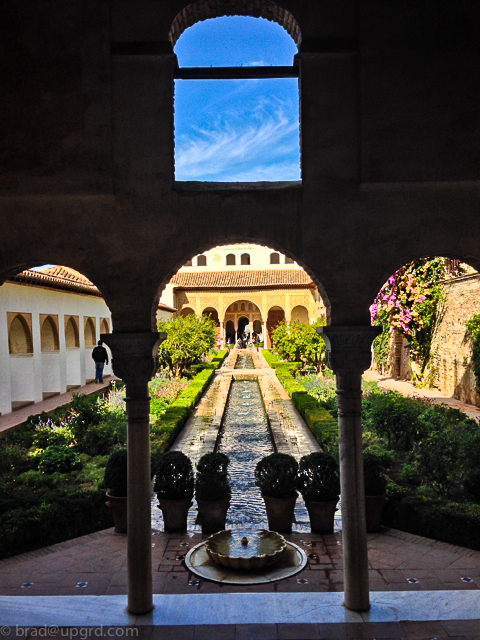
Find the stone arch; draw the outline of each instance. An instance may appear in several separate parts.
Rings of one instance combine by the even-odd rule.
[[[208,307],[203,310],[202,315],[203,316],[210,316],[215,323],[218,328],[220,325],[219,319],[218,312],[215,308],[212,307]]]
[[[65,327],[65,343],[67,349],[79,348],[79,335],[78,322],[77,318],[71,316],[66,320]]]
[[[87,347],[94,347],[96,344],[96,332],[95,323],[92,318],[86,318],[84,327],[85,345]]]
[[[297,305],[292,309],[291,314],[291,320],[307,324],[309,323],[309,318],[308,311],[305,306],[301,305]]]
[[[107,318],[102,318],[100,321],[100,334],[103,334],[110,333],[109,319]]]
[[[12,355],[33,353],[33,345],[31,329],[25,317],[21,314],[16,314],[11,321],[8,333],[9,353]]]
[[[246,265],[250,266],[251,262],[250,258],[250,254],[246,253],[245,253],[241,255],[241,265]]]
[[[59,339],[57,327],[55,322],[51,315],[47,315],[43,320],[41,327],[40,335],[41,339],[41,351],[59,351]]]
[[[228,266],[232,266],[236,265],[236,258],[235,254],[227,254],[226,259],[226,265]]]
[[[240,336],[243,332],[244,332],[245,328],[249,323],[249,318],[245,316],[243,316],[238,319],[237,327],[237,331]]]
[[[268,311],[267,320],[266,322],[267,336],[264,336],[264,341],[266,337],[267,343],[267,348],[272,348],[272,335],[279,323],[283,320],[285,320],[285,312],[283,308],[279,306],[272,306]]]
[[[190,315],[195,315],[195,311],[190,307],[184,307],[180,312],[180,317],[184,318]]]
[[[176,16],[171,26],[168,37],[173,47],[184,31],[198,22],[213,18],[227,16],[239,16],[261,17],[276,22],[286,30],[299,49],[301,42],[301,33],[299,25],[292,13],[270,0],[200,0],[184,7]]]
[[[235,326],[233,321],[232,320],[228,320],[225,324],[225,337],[226,339],[230,338],[230,343],[233,344],[235,340]]]

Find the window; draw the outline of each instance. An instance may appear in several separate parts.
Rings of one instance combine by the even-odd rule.
[[[270,254],[270,264],[280,264],[280,255],[277,253],[274,253]]]
[[[31,331],[28,323],[24,316],[20,314],[14,316],[11,322],[8,335],[9,347],[9,354],[24,354],[33,353]]]
[[[241,265],[250,265],[250,255],[246,253],[241,255]]]
[[[56,324],[51,316],[45,317],[41,326],[41,351],[58,351],[59,347],[58,334]]]
[[[106,334],[110,333],[109,322],[110,321],[106,318],[104,318],[100,320],[100,333],[102,334]]]
[[[302,37],[295,19],[287,10],[278,8],[266,0],[243,0],[239,2],[195,2],[178,14],[172,26],[170,36],[179,64],[175,77],[174,127],[175,131],[175,179],[179,181],[242,182],[300,180],[298,69],[292,63]],[[265,15],[256,18],[240,14],[252,13]],[[216,11],[222,12],[219,17],[214,17]],[[238,15],[221,15],[230,12]]]
[[[193,265],[192,260],[188,260],[185,264],[184,266],[188,267],[192,267]]]
[[[96,344],[96,330],[95,323],[94,319],[90,318],[86,318],[85,321],[84,336],[85,334],[85,347],[94,347]]]
[[[292,258],[286,257],[285,258],[285,264],[294,264],[294,260]]]
[[[226,257],[226,264],[227,266],[236,265],[236,258],[234,254],[228,254]]]
[[[73,317],[68,317],[68,320],[66,317],[65,332],[65,341],[67,349],[74,348],[79,348],[79,340],[77,319]]]
[[[197,266],[207,266],[207,260],[205,255],[199,255],[197,259]]]

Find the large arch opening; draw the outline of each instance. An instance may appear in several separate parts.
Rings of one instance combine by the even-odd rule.
[[[300,177],[298,70],[292,65],[300,36],[298,26],[292,15],[271,3],[220,3],[200,2],[189,6],[177,16],[172,27],[171,38],[179,65],[175,81],[174,129],[175,133],[175,181],[234,182],[259,182],[298,181]]]

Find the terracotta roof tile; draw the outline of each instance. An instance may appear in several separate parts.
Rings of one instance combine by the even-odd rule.
[[[42,270],[26,270],[8,279],[10,282],[14,282],[63,290],[67,290],[85,293],[100,297],[101,293],[93,283],[80,273],[70,268],[58,265]]]
[[[179,272],[171,279],[170,284],[184,288],[200,288],[204,289],[215,288],[236,288],[282,286],[312,286],[313,283],[309,275],[304,270],[284,269],[271,269],[269,270],[252,270],[197,272]]]

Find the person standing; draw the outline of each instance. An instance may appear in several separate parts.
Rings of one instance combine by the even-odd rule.
[[[95,363],[95,383],[103,384],[103,371],[105,364],[108,364],[108,354],[106,350],[103,346],[103,343],[100,339],[97,346],[93,349],[92,353],[92,357]]]

